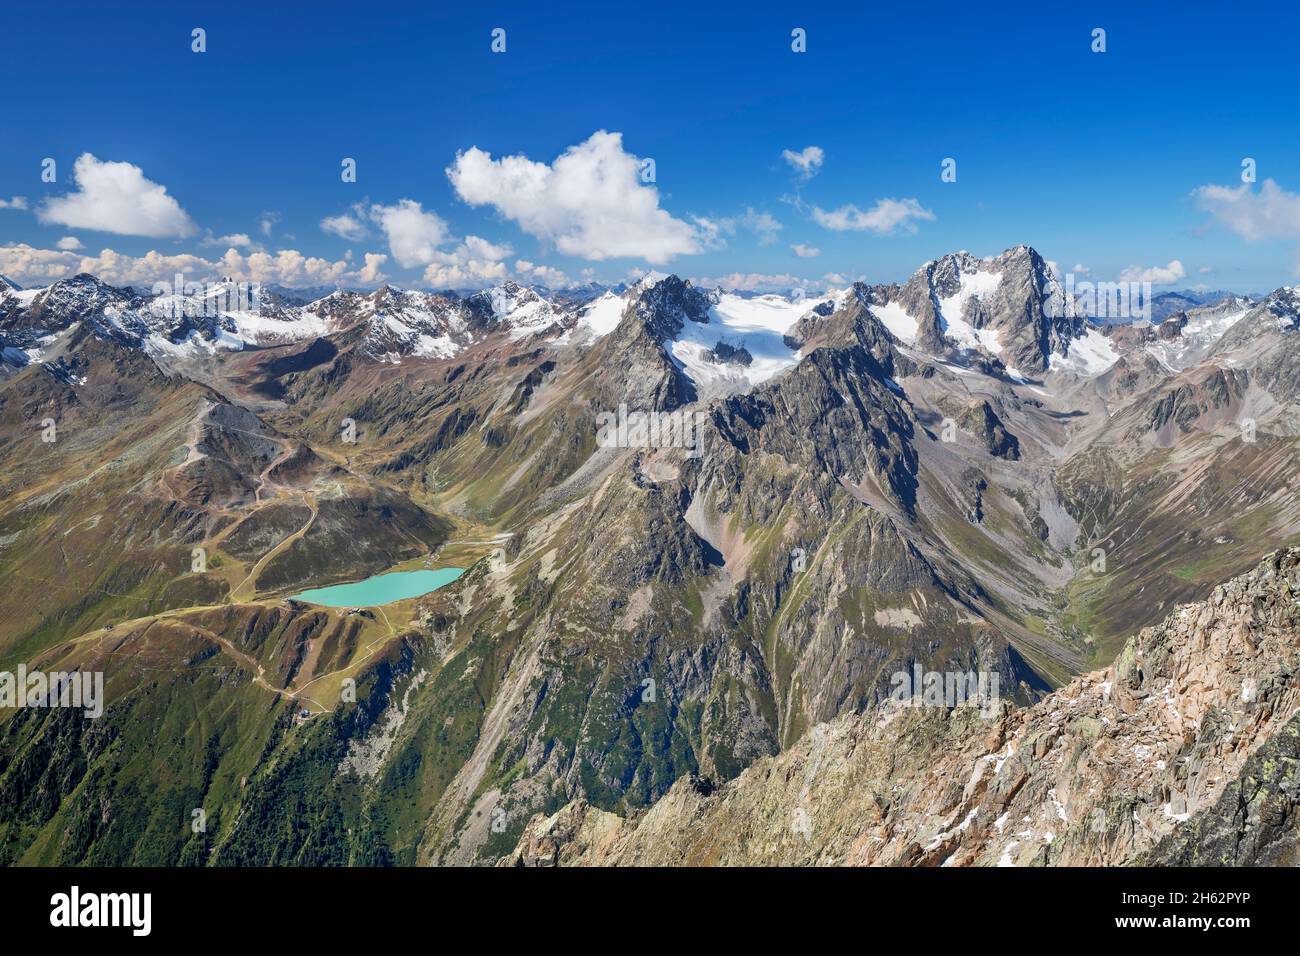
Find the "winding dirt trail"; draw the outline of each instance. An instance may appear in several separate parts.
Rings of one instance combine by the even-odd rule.
[[[230,593],[231,603],[243,603],[257,594],[255,584],[246,592],[245,587],[255,580],[268,563],[278,554],[298,540],[309,531],[318,516],[318,507],[314,496],[310,492],[303,491],[292,493],[301,499],[310,510],[309,518],[301,527],[284,538],[259,558],[245,577]]]

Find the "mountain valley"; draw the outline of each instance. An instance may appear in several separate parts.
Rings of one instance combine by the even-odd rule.
[[[986,259],[959,252],[925,264],[905,284],[856,284],[818,296],[744,295],[653,272],[627,286],[556,291],[507,283],[479,292],[335,291],[305,302],[274,291],[235,311],[111,286],[84,274],[33,291],[0,282],[0,670],[103,671],[108,699],[103,719],[30,706],[0,712],[0,861],[12,864],[242,865],[640,863],[1056,864],[1204,860],[1189,832],[1213,834],[1219,862],[1294,862],[1295,606],[1300,500],[1291,489],[1300,435],[1300,290],[1175,302],[1151,324],[1109,324],[1075,312],[1052,265],[1021,245]],[[303,590],[426,567],[466,572],[424,596],[371,607],[329,608],[293,598]],[[992,718],[970,708],[898,706],[892,676],[914,670],[995,674],[1001,695]],[[690,421],[698,450],[637,437],[613,448],[596,440],[599,419],[622,408]],[[1246,825],[1232,819],[1234,793],[1252,809]]]

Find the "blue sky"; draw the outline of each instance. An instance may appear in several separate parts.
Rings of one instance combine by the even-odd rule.
[[[1261,292],[1295,280],[1300,270],[1300,87],[1295,68],[1299,15],[1288,5],[1251,4],[1247,13],[1223,5],[948,3],[902,5],[526,3],[457,5],[383,3],[9,4],[0,49],[9,79],[0,177],[0,271],[55,274],[81,256],[141,281],[152,250],[156,268],[221,261],[231,236],[247,236],[230,262],[251,269],[250,255],[290,250],[326,263],[311,269],[280,259],[284,279],[357,282],[366,254],[387,257],[370,270],[403,285],[484,284],[500,276],[618,279],[644,267],[756,285],[852,278],[898,282],[927,259],[959,248],[986,255],[1026,242],[1068,271],[1081,264],[1095,280],[1146,270],[1172,288],[1203,286]],[[122,189],[163,187],[180,214],[145,220],[92,194],[72,203],[74,161],[83,154],[138,168]],[[557,156],[583,145],[612,177],[586,201],[572,171],[545,187],[514,184],[508,203],[489,199],[509,178],[499,159],[522,153],[543,184]],[[634,187],[618,182],[622,154],[654,158],[656,191],[620,223]],[[460,152],[477,147],[484,163],[458,190],[445,172]],[[782,156],[819,147],[822,162],[803,176]],[[350,238],[322,230],[321,220],[348,214]],[[357,159],[357,183],[340,181],[341,158]],[[386,217],[403,199],[419,205],[419,216]],[[791,29],[807,30],[807,53],[791,52]],[[45,156],[58,161],[58,182],[39,179]],[[1257,184],[1240,181],[1244,157],[1257,161]],[[206,29],[207,53],[190,51],[194,27]],[[957,182],[940,182],[940,163],[956,159]],[[489,49],[495,27],[506,29],[506,53]],[[1106,29],[1106,53],[1090,50],[1095,27]],[[620,133],[621,143],[592,145],[600,130]],[[638,244],[641,223],[663,240]]]

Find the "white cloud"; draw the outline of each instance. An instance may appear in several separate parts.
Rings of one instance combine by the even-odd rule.
[[[21,196],[14,196],[11,200],[0,199],[0,209],[26,210],[28,206],[26,198]]]
[[[739,225],[753,233],[763,245],[774,243],[777,238],[777,233],[783,228],[781,223],[767,212],[757,212],[751,208],[747,208],[745,214],[739,218]]]
[[[451,251],[432,251],[433,259],[424,272],[424,283],[437,288],[451,288],[498,282],[507,278],[509,271],[504,261],[514,251],[507,245],[498,245],[476,236],[469,236]]]
[[[521,280],[537,282],[554,289],[567,287],[573,284],[569,276],[562,271],[542,264],[536,264],[527,260],[520,259],[515,261],[515,270]]]
[[[357,278],[363,285],[376,285],[381,283],[388,277],[379,269],[387,260],[389,256],[382,254],[364,253],[365,266],[357,272]]]
[[[814,258],[820,255],[821,249],[804,244],[793,244],[790,248],[799,258]]]
[[[1120,281],[1131,282],[1149,282],[1155,285],[1173,283],[1187,276],[1183,264],[1178,260],[1172,260],[1166,267],[1157,266],[1146,268],[1139,266],[1130,266],[1120,273]]]
[[[167,255],[152,251],[141,257],[124,256],[110,249],[104,249],[97,255],[82,255],[72,251],[35,248],[25,244],[0,246],[0,272],[11,275],[29,285],[37,286],[84,272],[94,274],[111,284],[149,284],[156,280],[169,279],[178,272],[194,274],[196,279],[212,276],[217,264],[189,254]]]
[[[1197,269],[1199,274],[1205,274],[1209,273],[1213,271],[1213,266],[1202,266]]]
[[[809,146],[798,152],[787,149],[783,150],[782,157],[799,175],[803,181],[808,181],[818,173],[824,161],[824,152],[819,146]]]
[[[450,248],[442,248],[454,240],[445,221],[435,213],[426,210],[416,201],[404,199],[393,205],[375,204],[365,211],[356,208],[339,218],[351,219],[363,233],[362,213],[379,225],[387,238],[392,256],[403,269],[424,266],[423,283],[436,288],[457,288],[498,283],[509,277],[510,271],[506,261],[514,252],[509,244],[493,242],[471,234]],[[568,284],[568,279],[562,272],[519,259],[515,270],[529,274],[521,278],[548,284]]]
[[[1074,274],[1088,276],[1091,272],[1090,267],[1082,264],[1075,264],[1070,271]]]
[[[393,258],[404,268],[428,265],[435,262],[440,254],[438,248],[448,237],[448,226],[436,213],[424,211],[420,203],[409,199],[402,199],[396,205],[386,206],[377,204],[370,206],[369,215],[380,227],[386,235]]]
[[[83,245],[80,240],[72,236],[67,236],[59,240],[56,244],[60,250],[69,251],[76,251],[82,249]]]
[[[245,256],[232,247],[217,261],[189,254],[166,255],[153,250],[140,257],[124,255],[107,248],[95,255],[81,255],[72,251],[34,248],[23,243],[0,247],[0,272],[27,284],[40,285],[83,272],[94,274],[110,284],[146,286],[156,281],[170,281],[178,272],[199,281],[227,276],[241,280],[278,283],[288,286],[306,286],[346,282],[373,283],[379,281],[379,267],[387,257],[380,254],[365,254],[366,266],[355,272],[346,260],[331,261],[305,255],[295,250],[282,250],[274,254],[258,251]]]
[[[620,257],[638,257],[659,265],[677,256],[701,252],[704,244],[698,229],[660,209],[658,189],[641,183],[639,158],[623,150],[621,134],[600,130],[583,143],[570,147],[550,165],[518,155],[495,159],[475,146],[458,154],[446,172],[459,198],[473,206],[489,205],[541,242],[552,243],[561,253],[596,261]]]
[[[768,245],[774,243],[783,225],[770,214],[766,212],[759,212],[748,206],[744,213],[738,216],[710,219],[702,217],[691,217],[697,226],[697,234],[704,246],[711,249],[725,247],[726,242],[721,238],[722,234],[733,235],[740,229],[744,229],[755,235],[761,245]]]
[[[355,278],[346,260],[329,261],[318,257],[306,256],[296,250],[280,250],[274,254],[258,251],[245,256],[231,248],[222,257],[219,263],[221,272],[234,278],[255,282],[277,283],[289,286],[328,284]]]
[[[60,278],[76,274],[76,266],[81,258],[72,252],[40,249],[23,244],[0,246],[0,273],[8,275],[20,282],[42,284],[46,280]]]
[[[204,245],[220,246],[242,248],[249,248],[254,245],[252,240],[247,234],[241,233],[237,233],[216,237],[211,236],[203,240]]]
[[[472,258],[491,261],[499,261],[511,255],[513,251],[508,244],[496,244],[476,236],[468,236],[461,245],[464,254]]]
[[[1271,238],[1300,238],[1300,195],[1282,190],[1273,179],[1265,179],[1258,192],[1253,192],[1249,183],[1236,187],[1205,185],[1193,190],[1198,206],[1231,231],[1250,241]]]
[[[898,230],[916,233],[915,220],[932,220],[936,218],[933,212],[922,207],[915,198],[899,199],[880,199],[868,212],[850,204],[828,212],[816,206],[812,208],[813,219],[820,225],[832,231],[870,231],[880,235],[890,234]]]
[[[358,203],[352,207],[349,211],[336,216],[322,218],[319,225],[321,229],[349,241],[358,241],[366,236],[367,230],[364,221],[364,211]]]
[[[263,235],[267,237],[271,235],[274,228],[281,220],[281,214],[277,211],[268,211],[262,213],[259,218],[259,228]]]
[[[96,255],[83,255],[72,273],[88,272],[113,285],[150,285],[156,281],[171,280],[177,273],[194,276],[196,280],[215,278],[220,274],[235,274],[231,271],[213,269],[217,264],[191,254],[179,254],[169,255],[152,250],[139,257],[122,254],[106,247]]]
[[[735,219],[712,219],[704,217],[692,216],[696,231],[697,238],[703,248],[712,250],[726,248],[727,242],[723,237],[724,233],[731,236],[735,231]]]
[[[42,222],[127,235],[159,238],[192,236],[198,229],[188,215],[164,187],[145,178],[140,167],[124,162],[101,161],[89,153],[84,153],[75,161],[73,177],[77,191],[47,200],[37,215]]]

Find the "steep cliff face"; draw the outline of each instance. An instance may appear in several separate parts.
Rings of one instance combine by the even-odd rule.
[[[1294,717],[1251,755],[1237,778],[1226,787],[1215,803],[1165,837],[1155,847],[1139,856],[1136,862],[1141,865],[1164,866],[1300,866],[1300,731],[1300,717]]]
[[[1008,367],[1036,373],[1048,370],[1052,354],[1067,355],[1072,341],[1083,333],[1085,321],[1068,310],[1065,293],[1047,263],[1031,247],[1017,246],[996,257],[981,259],[964,252],[948,255],[927,263],[899,289],[879,288],[866,297],[877,307],[895,306],[916,327],[911,345],[937,356],[965,350],[979,351],[996,356]]]
[[[1031,708],[1000,707],[991,716],[972,706],[950,709],[897,705],[817,726],[790,751],[757,762],[735,780],[718,788],[700,779],[680,780],[665,798],[643,813],[626,820],[579,803],[531,820],[510,862],[520,865],[569,864],[1115,865],[1137,862],[1249,863],[1294,861],[1296,854],[1296,729],[1300,695],[1300,548],[1269,555],[1256,569],[1215,589],[1209,600],[1184,606],[1130,640],[1112,667],[1078,677]]]

